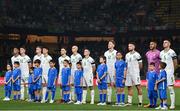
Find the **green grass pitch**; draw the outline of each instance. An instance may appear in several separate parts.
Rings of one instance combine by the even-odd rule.
[[[133,105],[132,106],[124,107],[113,107],[112,105],[100,106],[95,105],[98,103],[99,99],[98,91],[99,90],[95,89],[95,104],[93,105],[91,105],[88,103],[84,105],[65,104],[53,103],[54,104],[44,103],[45,104],[37,103],[29,103],[25,101],[13,101],[6,102],[2,101],[2,100],[4,96],[4,89],[1,85],[0,90],[0,99],[1,97],[0,104],[0,111],[3,110],[38,110],[155,110],[153,109],[152,109],[140,107],[137,106],[138,102],[137,93],[136,89],[134,87]],[[179,99],[180,101],[180,88],[175,88],[176,96],[176,110],[180,110],[180,104]],[[147,104],[148,103],[147,92],[145,88],[143,86],[143,104]],[[114,89],[113,92],[113,98],[112,96],[113,103],[111,104],[114,104],[116,100],[115,91]],[[61,89],[57,88],[56,99],[59,99],[60,97],[59,90]],[[168,95],[168,104],[170,103],[169,96],[169,92]],[[88,101],[90,101],[90,95],[88,95]],[[125,90],[126,94],[127,94],[127,87]],[[127,95],[126,96],[126,101],[127,99]],[[159,104],[159,99],[158,102]]]

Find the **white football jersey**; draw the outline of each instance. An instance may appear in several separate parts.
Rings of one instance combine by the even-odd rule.
[[[142,61],[141,57],[139,53],[135,51],[135,52],[132,53],[130,52],[126,54],[125,58],[127,65],[127,74],[130,75],[134,75],[135,74],[139,76],[140,73],[139,62],[143,62]]]
[[[27,55],[23,56],[21,56],[20,61],[20,65],[21,73],[22,77],[29,77],[29,64],[31,61],[30,57]]]
[[[90,75],[88,74],[93,75],[93,70],[92,66],[96,65],[95,64],[95,62],[93,58],[91,57],[87,57],[89,58],[83,58],[82,61],[83,72],[84,76],[88,76]]]
[[[42,61],[41,60],[41,64],[43,71],[42,75],[43,74],[44,75],[48,75],[48,72],[50,67],[49,63],[51,59],[52,61],[52,57],[49,55],[45,56],[43,55],[41,59]]]
[[[83,59],[82,58],[82,57],[79,53],[75,55],[73,53],[71,56],[70,61],[72,65],[71,68],[71,70],[76,70],[77,69],[76,64],[78,62]]]
[[[62,57],[64,56],[60,56],[58,59],[59,67],[59,75],[61,75],[62,68],[64,68],[64,67],[63,63],[65,59],[66,60],[70,61],[70,57],[68,56]]]
[[[160,52],[160,55],[161,61],[166,63],[167,65],[165,69],[168,75],[169,74],[174,74],[174,67],[173,58],[176,58],[177,56],[174,50],[170,49],[167,51],[167,52],[163,50]]]
[[[115,69],[114,65],[116,61],[116,55],[117,51],[115,50],[114,49],[111,53],[109,50],[105,52],[104,55],[106,58],[106,62],[108,70],[109,75],[110,74],[114,74]]]
[[[17,56],[15,56],[11,57],[11,62],[13,67],[15,61],[16,61],[20,62],[21,56],[19,55]]]
[[[37,60],[38,58],[41,62],[42,60],[43,54],[39,55],[35,55],[33,59],[33,61]]]

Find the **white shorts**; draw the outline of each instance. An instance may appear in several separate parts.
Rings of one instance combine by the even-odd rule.
[[[21,84],[27,83],[26,84],[28,83],[28,78],[30,77],[21,77]]]
[[[175,81],[175,79],[174,74],[168,74],[167,72],[167,86],[169,86],[174,85]]]
[[[126,78],[125,85],[127,86],[140,85],[141,83],[141,81],[140,76],[134,75],[127,75]]]
[[[83,79],[83,85],[84,87],[88,87],[93,86],[93,74],[90,76],[84,76]]]
[[[108,71],[107,79],[107,83],[111,83],[116,81],[114,79],[115,71],[113,70],[109,70],[111,71]]]
[[[42,75],[42,83],[47,83],[48,81],[48,76],[46,75]]]

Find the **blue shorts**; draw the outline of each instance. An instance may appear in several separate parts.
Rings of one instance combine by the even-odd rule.
[[[56,91],[56,87],[54,86],[49,87],[48,85],[47,89],[51,91]]]
[[[98,83],[98,89],[101,90],[107,90],[107,83]]]
[[[116,79],[116,88],[124,88],[125,86],[124,82],[123,84],[123,79]]]
[[[70,91],[70,86],[62,86],[62,91]]]
[[[148,98],[150,99],[154,98],[158,98],[158,94],[157,91],[153,90],[148,90]]]
[[[13,90],[16,91],[20,91],[21,87],[20,89],[20,85],[13,84]]]
[[[33,88],[34,91],[41,90],[42,86],[43,85],[35,84],[34,83]]]
[[[159,95],[160,99],[167,99],[167,93],[166,89],[159,89],[158,92],[159,90]]]
[[[35,93],[34,92],[34,91],[33,87],[29,87],[28,89],[28,93],[31,94]]]
[[[5,85],[4,88],[4,90],[8,91],[9,89],[11,92],[12,88],[13,87]]]
[[[83,88],[79,86],[75,86],[75,94],[82,94],[83,92]]]

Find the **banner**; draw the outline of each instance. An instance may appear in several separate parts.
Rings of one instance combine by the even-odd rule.
[[[178,87],[180,88],[180,80],[175,80],[175,85],[173,86]],[[4,85],[4,77],[0,77],[0,86]],[[147,82],[146,80],[141,80],[141,84],[142,86],[146,86]],[[95,78],[94,80],[94,84],[96,87],[97,83],[97,80]]]

